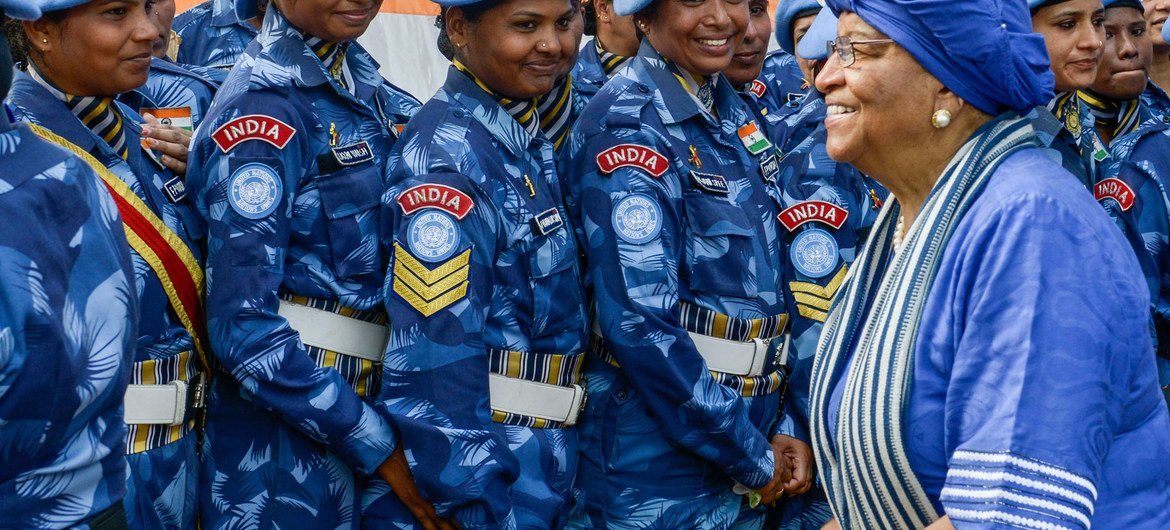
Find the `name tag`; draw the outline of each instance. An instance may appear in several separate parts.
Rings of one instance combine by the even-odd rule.
[[[543,235],[547,235],[555,231],[563,225],[563,221],[558,210],[554,207],[539,214],[532,218],[531,223],[533,231]]]
[[[775,153],[770,153],[761,157],[759,165],[761,175],[765,181],[771,183],[775,181],[780,171],[779,165],[779,161]]]
[[[187,197],[186,196],[185,182],[176,176],[164,184],[164,191],[168,199],[173,203],[178,203]]]
[[[702,173],[692,170],[690,174],[693,182],[702,189],[708,192],[724,195],[729,193],[728,185],[724,176],[712,174]]]
[[[335,161],[342,166],[353,166],[373,160],[373,154],[371,148],[365,140],[357,143],[346,146],[335,147],[331,148]]]

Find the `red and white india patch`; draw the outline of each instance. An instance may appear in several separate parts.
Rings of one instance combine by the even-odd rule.
[[[1128,211],[1133,205],[1135,201],[1135,195],[1131,187],[1121,180],[1117,178],[1110,178],[1097,183],[1094,187],[1094,193],[1096,200],[1101,201],[1105,199],[1112,199],[1117,202],[1122,211]]]
[[[212,137],[221,150],[226,153],[241,143],[252,140],[258,140],[266,142],[280,149],[284,148],[296,132],[294,128],[280,120],[269,116],[256,114],[238,117],[224,124],[212,133]]]
[[[758,80],[753,80],[749,89],[752,94],[756,97],[759,98],[764,96],[767,90],[767,85],[763,82],[757,79]]]
[[[438,184],[422,184],[409,188],[398,197],[397,201],[405,215],[409,215],[421,209],[428,208],[433,208],[445,211],[453,215],[458,219],[462,219],[470,212],[474,205],[472,198],[463,192],[450,186]]]
[[[609,174],[621,167],[636,167],[645,171],[654,177],[660,177],[667,170],[668,162],[665,157],[652,149],[634,144],[621,144],[605,150],[598,154],[596,158],[599,167],[604,174]]]
[[[778,217],[787,230],[793,231],[800,226],[809,222],[816,221],[829,225],[834,229],[841,229],[850,212],[839,206],[828,202],[812,200],[799,203],[782,211]]]

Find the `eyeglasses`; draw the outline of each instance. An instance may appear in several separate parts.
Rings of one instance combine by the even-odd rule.
[[[854,51],[854,46],[864,44],[878,44],[893,43],[894,39],[877,39],[853,41],[848,37],[842,36],[833,41],[826,42],[829,54],[836,53],[843,67],[849,67],[855,62],[856,58]]]

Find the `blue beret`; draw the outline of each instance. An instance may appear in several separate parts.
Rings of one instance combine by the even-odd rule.
[[[1053,99],[1054,80],[1043,36],[1033,32],[1030,13],[1019,0],[970,0],[959,2],[952,0],[828,0],[828,5],[836,12],[853,12],[867,23],[891,38],[945,86],[967,102],[986,113],[996,115],[1008,109],[1024,113]]]
[[[782,49],[789,54],[794,54],[794,36],[792,32],[792,25],[794,20],[804,15],[813,14],[821,9],[821,4],[816,0],[781,0],[776,10],[774,28],[775,35],[777,42]]]
[[[15,19],[30,20],[34,20],[40,18],[43,11],[42,5],[43,3],[36,0],[0,0],[0,6],[3,10],[5,15]]]
[[[796,50],[799,57],[806,60],[824,60],[828,58],[828,51],[827,42],[836,40],[837,34],[837,17],[827,5],[821,9],[813,23],[802,39]]]
[[[493,1],[491,0],[431,0],[442,7],[457,7],[464,6],[486,1]]]
[[[640,11],[655,0],[614,0],[613,3],[615,12],[620,16],[625,16],[632,15]]]

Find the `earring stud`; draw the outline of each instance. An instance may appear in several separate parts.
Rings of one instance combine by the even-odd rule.
[[[941,129],[950,125],[952,116],[950,112],[944,109],[941,109],[934,112],[931,119],[932,126],[937,129]]]

